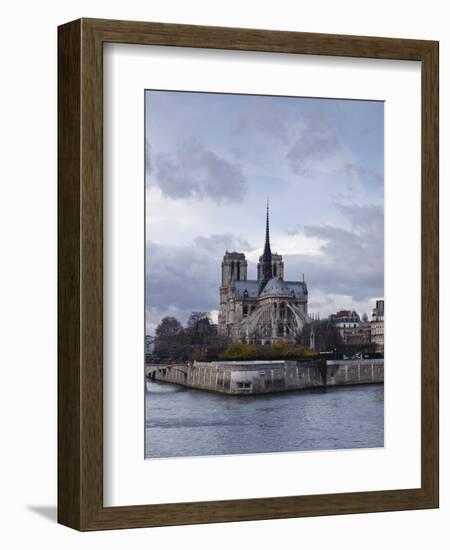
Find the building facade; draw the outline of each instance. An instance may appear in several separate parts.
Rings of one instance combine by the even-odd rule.
[[[220,302],[218,318],[218,333],[236,342],[266,344],[281,341],[294,341],[306,323],[310,322],[308,314],[308,289],[305,281],[284,281],[284,265],[282,255],[271,253],[269,226],[269,210],[267,206],[266,219],[266,229],[264,250],[257,266],[257,277],[254,281],[247,278],[247,261],[244,253],[226,251],[222,263],[222,275],[220,291]]]
[[[363,345],[371,342],[371,324],[362,320],[356,311],[342,310],[330,316],[330,319],[335,326],[342,340],[343,344],[350,345]]]
[[[375,308],[373,309],[371,323],[370,322],[371,330],[371,341],[376,344],[377,351],[384,352],[384,300],[377,300]]]

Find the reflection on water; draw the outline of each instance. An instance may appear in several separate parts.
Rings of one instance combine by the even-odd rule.
[[[384,386],[380,384],[317,389],[256,396],[231,396],[213,393],[160,382],[147,382],[146,401],[146,458],[236,454],[291,451],[382,447],[384,443]]]

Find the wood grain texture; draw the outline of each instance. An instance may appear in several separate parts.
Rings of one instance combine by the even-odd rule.
[[[81,22],[79,21],[60,28],[58,34],[58,522],[80,528],[80,512],[82,505],[79,482],[81,451],[79,435],[81,419],[80,386],[80,266],[80,206],[81,156],[80,139],[81,125],[80,121],[81,105],[80,89],[81,81]]]
[[[422,231],[421,256],[422,282],[421,304],[422,308],[422,327],[421,331],[422,347],[422,364],[421,368],[422,390],[421,417],[422,427],[421,431],[422,443],[421,455],[422,465],[422,487],[437,506],[439,499],[439,293],[439,130],[439,54],[438,43],[433,43],[428,49],[422,63],[422,213],[421,223]]]
[[[82,19],[59,27],[58,108],[58,232],[59,315],[58,327],[58,522],[80,530],[90,530],[234,521],[432,508],[438,506],[438,44],[431,41],[333,35],[89,19]],[[103,508],[103,470],[102,311],[103,307],[102,286],[102,218],[102,47],[105,42],[140,44],[386,59],[413,60],[422,62],[422,481],[420,489],[188,503]]]

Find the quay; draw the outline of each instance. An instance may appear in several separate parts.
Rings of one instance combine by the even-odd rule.
[[[196,362],[192,365],[184,364],[162,364],[145,366],[145,375],[147,379],[177,384],[188,387],[227,394],[238,395],[261,394],[320,387],[384,383],[384,359],[365,359],[367,360],[313,361],[306,362],[291,360],[265,361],[228,361]]]

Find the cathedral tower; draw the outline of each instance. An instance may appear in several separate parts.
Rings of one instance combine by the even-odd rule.
[[[227,288],[232,286],[235,281],[247,281],[247,261],[245,257],[245,254],[236,252],[230,252],[226,251],[222,263],[222,282],[221,286]]]
[[[220,305],[218,317],[219,333],[223,335],[227,335],[226,328],[227,323],[235,321],[235,306],[233,298],[229,304],[230,299],[234,295],[235,289],[235,283],[238,281],[247,281],[247,261],[244,253],[226,251],[221,266],[221,286],[219,291],[220,299]]]

